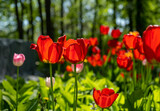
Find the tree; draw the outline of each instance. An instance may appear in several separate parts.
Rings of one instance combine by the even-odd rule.
[[[38,0],[38,6],[39,14],[41,21],[41,34],[44,35],[44,31],[43,22],[42,9],[41,0]]]
[[[23,35],[22,22],[24,22],[20,19],[18,10],[18,6],[17,5],[18,1],[16,0],[15,1],[15,10],[17,23],[17,29],[19,33],[19,39],[23,39]]]

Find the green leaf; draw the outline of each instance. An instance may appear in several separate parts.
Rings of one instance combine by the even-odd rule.
[[[73,96],[69,93],[65,91],[61,90],[62,97],[64,98],[66,102],[68,102],[71,106],[73,103]]]
[[[5,89],[7,91],[11,94],[16,95],[16,92],[13,87],[8,81],[4,80],[3,79],[2,85],[3,83],[3,86]]]
[[[48,98],[48,88],[46,86],[45,80],[43,78],[39,77],[39,79],[40,91],[41,95],[43,98],[46,97]]]
[[[18,110],[21,111],[36,111],[37,109],[38,103],[38,99],[34,99],[29,101],[28,101],[25,103],[20,103],[18,106]]]
[[[0,90],[0,111],[2,110],[2,90]]]
[[[151,108],[152,96],[153,95],[149,94],[147,103],[146,104],[146,111],[151,111]]]
[[[160,110],[160,89],[157,89],[153,91],[153,99],[155,104],[156,110],[156,111]]]

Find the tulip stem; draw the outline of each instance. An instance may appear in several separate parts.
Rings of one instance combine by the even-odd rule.
[[[104,108],[102,108],[102,111],[104,111]]]
[[[74,69],[75,81],[74,94],[74,104],[73,111],[76,111],[77,104],[78,90],[77,78],[76,69],[76,64],[74,64]]]
[[[19,75],[19,67],[17,67],[17,84],[16,91],[17,89],[16,96],[16,111],[18,111],[18,91],[19,83],[18,85]]]
[[[53,111],[54,111],[54,102],[53,91],[53,87],[52,74],[52,64],[50,62],[50,77],[51,89],[50,87],[51,92],[52,102],[53,107]]]
[[[133,55],[133,76],[134,88],[135,90],[136,85],[136,81],[137,77],[135,67],[135,59]]]

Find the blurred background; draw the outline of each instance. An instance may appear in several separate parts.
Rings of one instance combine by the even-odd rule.
[[[55,42],[58,37],[65,34],[68,37],[75,38],[84,37],[88,38],[89,37],[99,37],[99,26],[103,24],[103,25],[107,25],[111,28],[120,28],[120,30],[124,32],[136,30],[142,33],[148,25],[153,24],[160,24],[160,0],[0,0],[0,37],[4,38],[21,39],[28,41],[36,41],[40,34],[46,35],[50,35]]]
[[[32,42],[36,42],[39,35],[48,35],[56,42],[58,37],[63,35],[67,35],[67,38],[81,38],[98,37],[100,45],[102,41],[101,36],[99,29],[100,25],[106,25],[110,27],[110,29],[120,29],[122,33],[122,36],[130,31],[139,31],[141,35],[148,25],[152,24],[153,25],[155,24],[160,25],[160,0],[0,0],[0,56],[1,66],[0,71],[2,78],[6,74],[11,75],[16,72],[16,68],[12,64],[12,59],[14,52],[19,53],[24,53],[26,56],[26,61],[22,67],[23,71],[24,71],[30,74],[35,74],[35,68],[37,64],[39,69],[42,73],[48,71],[48,65],[45,64],[47,68],[43,68],[44,64],[35,61],[39,61],[37,53],[34,51],[30,51],[29,47]],[[55,69],[61,66],[54,65]]]

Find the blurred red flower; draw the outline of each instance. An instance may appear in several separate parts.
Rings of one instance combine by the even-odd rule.
[[[66,71],[68,72],[72,72],[72,67],[69,65],[66,66]]]
[[[36,50],[38,53],[40,61],[44,62],[55,63],[59,61],[62,56],[63,49],[62,46],[63,42],[60,43],[62,44],[58,43],[54,43],[50,37],[48,36],[46,36],[40,35],[37,41],[37,45],[35,44],[31,44],[30,48]]]
[[[89,38],[90,44],[92,46],[97,46],[98,45],[98,41],[97,37],[93,38],[91,38],[93,37]]]
[[[121,34],[120,30],[118,29],[113,29],[111,33],[111,36],[114,38],[119,38]]]
[[[143,39],[142,37],[143,43],[144,53],[147,60],[151,63],[153,63],[157,61],[160,62],[160,26],[155,25],[151,25],[147,27],[147,28],[143,33]]]
[[[94,87],[93,92],[93,97],[95,101],[95,102],[98,106],[102,108],[106,108],[110,107],[117,98],[119,94],[114,92],[114,90],[112,89],[104,88],[102,91],[98,90],[97,91]]]
[[[95,53],[100,53],[100,51],[99,47],[95,46],[92,47],[92,52]]]
[[[100,33],[103,35],[107,35],[109,31],[109,27],[107,26],[101,25],[100,28]]]
[[[136,50],[133,50],[134,58],[142,61],[145,59],[145,56],[138,51],[138,49],[134,49]]]
[[[121,68],[126,69],[128,71],[132,70],[133,66],[133,64],[131,52],[127,52],[127,53],[122,54],[124,53],[118,55],[117,58],[117,65]]]
[[[76,40],[70,39],[65,42],[64,43],[64,53],[63,55],[66,60],[74,64],[80,62],[84,61],[85,58],[87,54],[88,50],[89,44],[85,39],[81,38],[82,39],[78,39]]]
[[[123,37],[123,42],[126,48],[129,49],[135,49],[136,47],[137,41],[137,37],[133,35],[129,34],[125,34]]]

